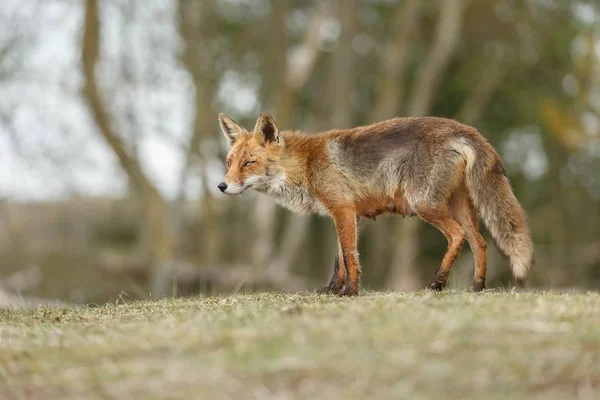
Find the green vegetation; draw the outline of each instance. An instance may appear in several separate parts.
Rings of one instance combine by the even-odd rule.
[[[438,294],[422,291],[409,294],[371,292],[354,299],[308,294],[261,294],[193,298],[111,304],[94,307],[43,308],[0,312],[0,397],[13,398],[159,399],[164,398],[336,398],[353,399],[376,398],[533,399],[600,398],[600,293],[523,293],[489,292],[478,294],[451,291]]]

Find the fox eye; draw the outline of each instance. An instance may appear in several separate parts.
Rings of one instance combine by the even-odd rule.
[[[229,160],[227,160],[226,165],[228,167],[232,166],[231,165],[231,161]]]
[[[246,167],[256,162],[254,161],[248,161],[244,163],[243,166],[244,167]]]

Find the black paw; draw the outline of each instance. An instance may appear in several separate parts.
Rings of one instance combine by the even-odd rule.
[[[480,292],[484,290],[485,288],[485,279],[484,281],[478,282],[473,282],[473,284],[470,290],[472,292]]]
[[[436,280],[435,279],[429,284],[428,288],[431,290],[437,291],[441,291],[445,288],[446,284],[447,283],[442,281]]]

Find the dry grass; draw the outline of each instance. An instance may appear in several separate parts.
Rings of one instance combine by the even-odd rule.
[[[51,308],[0,312],[0,398],[165,399],[339,398],[350,399],[378,398],[509,399],[533,399],[600,398],[600,295],[596,293],[580,294],[532,293],[499,293],[471,294],[460,292],[433,293],[421,292],[409,294],[371,293],[352,299],[306,294],[288,295],[260,294],[202,298],[173,299],[87,307]]]

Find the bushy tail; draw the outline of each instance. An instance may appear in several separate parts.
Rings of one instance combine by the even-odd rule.
[[[466,183],[471,199],[501,252],[509,258],[513,274],[519,285],[525,285],[529,271],[534,261],[533,243],[529,231],[527,217],[515,196],[505,172],[502,160],[490,144],[482,138],[472,136],[468,141],[472,152],[467,156]]]

